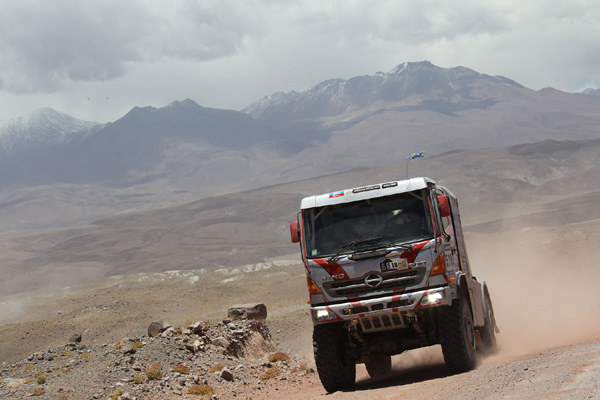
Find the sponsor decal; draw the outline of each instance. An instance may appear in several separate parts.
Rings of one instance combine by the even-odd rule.
[[[327,260],[323,259],[313,259],[317,264],[325,269],[335,280],[349,279],[349,276],[339,264],[335,263],[330,264]]]
[[[415,259],[420,251],[422,250],[424,246],[428,244],[431,241],[424,241],[413,245],[413,249],[404,251],[401,255],[401,257],[406,258],[409,264],[414,263]]]
[[[373,186],[368,186],[355,189],[352,190],[352,194],[353,192],[354,194],[368,191],[376,190],[381,188],[381,186],[379,185],[371,185]]]
[[[337,191],[339,192],[334,192],[329,194],[329,198],[334,198],[341,197],[345,195],[345,192],[343,191]]]
[[[410,268],[414,268],[419,267],[426,266],[427,263],[424,261],[419,261],[421,262],[410,263],[409,266]]]
[[[346,277],[345,273],[340,273],[342,274],[334,274],[330,276],[323,276],[322,278],[323,282],[328,282],[336,280],[344,280]]]

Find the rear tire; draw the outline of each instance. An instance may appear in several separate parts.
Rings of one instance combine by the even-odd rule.
[[[371,355],[369,361],[365,362],[365,366],[368,373],[371,378],[375,378],[382,377],[389,375],[392,369],[391,356],[387,355]]]
[[[491,301],[486,293],[485,300],[486,311],[485,320],[485,326],[481,329],[480,334],[483,343],[481,351],[485,354],[492,354],[497,351],[496,328],[494,312],[492,306]]]
[[[440,342],[445,362],[451,373],[462,373],[474,369],[476,365],[476,341],[474,325],[471,309],[466,299],[461,298],[449,307],[442,307],[438,315],[439,319],[439,330]]]
[[[322,384],[326,391],[330,393],[349,388],[354,385],[356,376],[356,362],[347,356],[349,340],[347,334],[342,323],[329,323],[314,326],[313,335],[313,347],[316,366],[319,377]]]

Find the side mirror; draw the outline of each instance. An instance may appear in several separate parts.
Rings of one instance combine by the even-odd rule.
[[[290,231],[291,239],[292,243],[298,243],[300,240],[300,231],[298,221],[295,221],[290,223]]]
[[[441,216],[442,217],[446,217],[450,216],[450,209],[449,204],[448,197],[444,195],[440,195],[437,197],[438,201],[438,205]]]

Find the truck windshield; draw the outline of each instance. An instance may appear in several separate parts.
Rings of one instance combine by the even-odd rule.
[[[372,238],[382,238],[379,242],[393,245],[400,244],[405,244],[426,239],[433,238],[433,229],[427,201],[427,190],[417,191],[341,204],[305,209],[303,213],[304,221],[304,236],[306,243],[307,258],[317,258],[331,256],[339,252],[350,243],[363,241]],[[374,242],[368,244],[373,247],[378,245]],[[352,248],[357,251],[365,249]]]

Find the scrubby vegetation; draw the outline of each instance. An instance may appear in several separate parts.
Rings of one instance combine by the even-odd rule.
[[[268,360],[271,362],[281,362],[285,361],[286,362],[290,360],[290,357],[286,354],[282,352],[277,352],[268,356]]]
[[[184,365],[174,365],[176,366],[172,366],[172,370],[181,374],[185,374],[187,375],[191,373],[190,368]]]
[[[121,388],[119,388],[107,396],[107,399],[110,399],[115,400],[119,398],[124,392],[125,391]]]
[[[190,394],[195,395],[199,395],[204,397],[208,397],[212,396],[216,393],[215,392],[214,388],[209,385],[203,384],[199,385],[194,385],[189,388],[188,389],[187,393]]]
[[[145,373],[147,378],[150,380],[158,380],[162,378],[162,371],[160,365],[156,363],[154,363],[148,367]]]
[[[45,384],[46,382],[46,375],[44,374],[39,374],[36,379],[36,383],[39,385]]]
[[[224,367],[225,369],[225,365],[220,363],[218,364],[216,364],[210,367],[208,372],[211,373],[217,372],[223,370]]]
[[[276,366],[272,366],[274,367],[268,368],[265,371],[259,378],[261,381],[265,381],[276,377],[280,375],[280,371]]]
[[[134,374],[133,379],[134,384],[140,384],[144,382],[145,378],[146,377],[142,374]]]
[[[300,373],[304,372],[308,370],[308,364],[305,362],[301,363],[300,363],[298,367],[293,367],[290,371],[290,372],[295,373]]]

